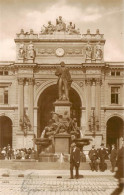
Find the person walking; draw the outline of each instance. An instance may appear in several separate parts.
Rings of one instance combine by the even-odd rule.
[[[114,144],[113,146],[112,144],[112,149],[110,155],[110,160],[112,168],[112,171],[113,173],[116,165],[117,151]]]
[[[100,160],[100,162],[99,167],[102,172],[104,172],[107,168],[107,164],[105,163],[105,159],[107,154],[106,149],[104,147],[104,143],[101,143],[101,147],[98,151],[98,156]]]
[[[79,177],[79,173],[80,159],[80,149],[75,145],[77,144],[73,143],[72,142],[71,147],[70,162],[70,179],[71,179],[75,178],[73,176],[73,172],[74,166],[76,171],[76,176],[75,176],[77,180]]]
[[[95,171],[93,170],[98,171],[98,162],[97,164],[98,154],[96,148],[95,150],[95,145],[92,145],[92,147],[90,151],[89,150],[89,154],[88,154],[91,161],[90,166],[91,166],[91,170],[93,171]]]

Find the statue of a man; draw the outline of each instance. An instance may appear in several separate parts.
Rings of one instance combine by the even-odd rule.
[[[68,68],[65,67],[65,63],[63,62],[61,62],[61,67],[60,67],[56,70],[55,75],[58,76],[58,84],[59,96],[59,100],[69,100],[69,91],[72,81],[70,73],[68,69]]]
[[[35,57],[35,53],[34,46],[31,41],[30,44],[28,46],[28,58],[34,59]]]

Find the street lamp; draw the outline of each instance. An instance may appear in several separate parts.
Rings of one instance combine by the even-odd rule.
[[[89,126],[89,130],[92,132],[94,137],[95,137],[97,129],[98,131],[99,129],[99,121],[95,115],[94,110],[93,108],[92,116],[91,114],[90,118],[88,122]]]

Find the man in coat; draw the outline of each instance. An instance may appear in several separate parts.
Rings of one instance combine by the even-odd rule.
[[[100,165],[99,163],[100,169],[103,173],[107,168],[107,164],[105,163],[105,159],[107,154],[106,149],[104,147],[104,142],[103,144],[102,142],[101,147],[98,151],[98,156],[100,160]]]
[[[80,178],[79,177],[79,173],[80,159],[80,150],[77,146],[76,148],[76,144],[74,143],[72,143],[71,146],[70,163],[70,179],[71,179],[75,178],[73,176],[73,170],[75,166],[76,174],[76,179]]]
[[[72,79],[71,81],[71,76],[69,72],[68,68],[65,67],[65,63],[63,62],[61,62],[61,67],[57,68],[56,72],[55,73],[56,76],[58,76],[58,84],[59,96],[59,100],[69,100],[69,90],[71,85]]]
[[[90,166],[91,166],[91,170],[93,171],[95,171],[93,170],[98,171],[98,162],[97,164],[98,154],[96,148],[95,150],[95,146],[94,144],[89,152],[89,154],[88,154],[91,161]]]
[[[124,140],[122,140],[122,146],[118,151],[118,155],[116,165],[117,169],[118,167],[115,177],[119,179],[119,185],[120,189],[124,189]]]
[[[112,144],[112,151],[111,149],[110,159],[112,168],[112,172],[114,172],[114,169],[116,165],[117,151],[114,144],[113,146]]]

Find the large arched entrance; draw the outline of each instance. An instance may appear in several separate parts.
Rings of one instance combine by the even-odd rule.
[[[12,122],[10,118],[5,116],[1,116],[0,119],[0,147],[2,148],[8,145],[9,143],[12,147]]]
[[[40,96],[38,102],[38,122],[37,120],[38,127],[37,136],[40,137],[41,133],[44,128],[48,123],[48,122],[51,117],[51,112],[54,111],[54,107],[53,104],[58,98],[58,92],[57,85],[51,85],[50,87],[46,88]],[[81,101],[79,96],[76,91],[72,88],[71,88],[69,93],[69,97],[70,101],[72,104],[71,112],[71,116],[77,118],[78,125],[80,125],[81,112],[80,107],[81,109]]]
[[[111,149],[111,145],[114,144],[115,144],[117,148],[120,148],[121,144],[121,140],[123,139],[124,134],[123,130],[123,126],[124,124],[122,119],[116,116],[115,116],[111,118],[107,121],[107,144]]]

